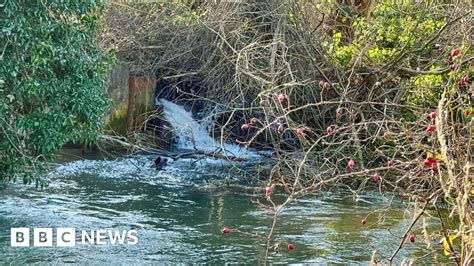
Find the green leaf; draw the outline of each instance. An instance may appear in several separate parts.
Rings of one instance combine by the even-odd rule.
[[[351,16],[352,11],[351,10],[350,6],[348,5],[343,5],[341,8],[341,9],[346,16]]]

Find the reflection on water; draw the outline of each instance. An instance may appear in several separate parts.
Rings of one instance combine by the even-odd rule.
[[[217,186],[206,185],[201,179],[210,177],[221,171],[219,164],[192,165],[189,161],[180,161],[159,172],[149,167],[154,157],[137,156],[113,161],[87,160],[69,162],[49,174],[50,185],[42,191],[35,191],[34,186],[12,185],[0,194],[0,262],[21,264],[37,262],[108,263],[154,262],[187,263],[259,263],[265,252],[264,240],[234,233],[224,236],[219,232],[225,226],[265,235],[271,224],[271,213],[260,208],[252,200],[265,201],[262,192],[251,192]],[[282,245],[282,253],[271,254],[270,261],[277,263],[313,262],[318,263],[355,263],[366,264],[370,259],[373,250],[378,249],[380,257],[389,257],[398,245],[399,239],[396,235],[401,235],[413,216],[402,208],[386,212],[383,217],[376,213],[369,216],[369,226],[360,226],[360,220],[367,214],[387,206],[391,199],[383,197],[374,192],[362,195],[361,200],[356,201],[346,192],[309,196],[290,206],[281,216],[276,231],[277,239]],[[138,230],[139,243],[135,245],[78,245],[74,248],[9,248],[10,227],[74,227],[78,230],[113,229]],[[430,251],[421,240],[414,244],[408,243],[398,256],[399,260],[419,257]],[[296,249],[290,252],[284,248],[288,242],[295,243]],[[438,255],[428,257],[424,262],[445,259]],[[394,206],[402,206],[401,200],[394,200]],[[436,220],[425,220],[428,225],[436,223]],[[383,224],[373,225],[380,217]],[[419,227],[414,233],[421,234]]]

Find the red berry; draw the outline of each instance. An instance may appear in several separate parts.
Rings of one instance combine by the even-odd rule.
[[[451,56],[454,57],[458,56],[459,54],[460,56],[461,51],[458,49],[453,49],[451,52]]]
[[[409,239],[410,241],[410,242],[414,243],[416,239],[415,235],[410,235]]]
[[[333,128],[334,127],[330,126],[329,127],[328,126],[326,130],[327,134],[328,135],[332,135],[333,133]]]
[[[437,160],[433,157],[428,157],[425,162],[425,165],[429,167],[433,166],[432,165],[437,163]]]
[[[268,188],[267,186],[265,190],[267,195],[269,195],[273,193],[273,186],[269,186]]]
[[[392,167],[396,164],[395,163],[393,160],[389,160],[391,161],[388,161],[387,166],[391,168]]]
[[[461,88],[465,86],[466,84],[465,85],[464,80],[460,80],[456,82],[456,86],[459,88]]]
[[[429,115],[429,116],[431,119],[435,119],[437,117],[437,113],[435,112],[431,112]]]
[[[298,128],[297,131],[297,135],[299,138],[303,137],[305,133],[304,134],[304,129],[302,128]]]
[[[287,95],[285,94],[279,94],[278,96],[278,100],[280,103],[284,103],[286,101],[287,97]]]
[[[453,57],[451,56],[448,57],[448,62],[452,62],[453,61]]]
[[[464,115],[467,117],[471,116],[472,112],[470,109],[466,109],[464,112]]]
[[[451,72],[452,71],[456,71],[458,67],[456,64],[451,64],[450,67]]]
[[[287,247],[289,251],[290,249],[290,251],[295,249],[295,245],[291,243],[288,243]]]
[[[469,76],[465,76],[463,79],[463,81],[465,84],[469,84],[471,81]]]
[[[428,133],[434,133],[432,132],[436,131],[436,126],[434,125],[429,125],[426,130]]]
[[[379,176],[376,172],[372,177],[372,178],[374,182],[377,182],[381,179],[380,174]]]
[[[419,170],[417,173],[417,177],[421,177],[423,174],[423,170]]]
[[[366,225],[368,222],[367,218],[364,218],[361,222],[362,225]]]
[[[222,234],[230,234],[232,231],[233,230],[227,227],[225,227],[221,230]]]
[[[351,159],[348,163],[348,168],[352,170],[353,169],[357,166],[356,165],[355,161]]]
[[[387,140],[389,139],[390,135],[391,134],[387,131],[385,131],[383,135],[383,138]]]
[[[250,127],[250,125],[246,123],[242,125],[241,128],[243,130],[248,130]]]
[[[323,85],[324,89],[329,90],[331,88],[331,84],[327,82],[326,81]]]

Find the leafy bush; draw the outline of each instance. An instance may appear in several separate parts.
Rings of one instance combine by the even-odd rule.
[[[373,5],[373,9],[369,18],[361,15],[357,16],[352,15],[352,12],[347,12],[347,17],[343,18],[343,21],[351,19],[352,23],[351,27],[355,33],[355,37],[350,43],[342,42],[342,33],[338,32],[334,32],[332,43],[325,43],[325,47],[331,52],[335,54],[335,60],[338,65],[345,66],[352,64],[362,53],[362,57],[367,63],[376,64],[381,64],[393,59],[403,50],[410,50],[416,48],[420,48],[424,43],[435,31],[440,29],[445,23],[444,19],[436,17],[436,12],[426,12],[431,9],[426,7],[427,3],[422,2],[415,4],[410,1],[400,1],[396,3],[392,1],[382,1]]]
[[[98,44],[97,37],[100,30],[100,21],[107,6],[105,2],[97,1],[9,1],[0,7],[0,22],[2,33],[0,37],[1,51],[0,78],[0,182],[4,184],[10,179],[22,176],[25,183],[31,183],[33,173],[43,168],[43,162],[51,157],[52,153],[68,142],[93,141],[98,138],[103,116],[109,104],[104,95],[108,71],[112,63],[112,57]]]

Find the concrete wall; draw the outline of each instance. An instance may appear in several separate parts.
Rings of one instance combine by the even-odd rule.
[[[154,102],[155,86],[156,82],[154,77],[140,76],[130,76],[130,69],[127,65],[123,64],[118,66],[109,73],[109,82],[107,90],[107,95],[112,101],[112,107],[109,116],[107,117],[105,130],[106,134],[126,136],[130,142],[146,145],[150,145],[167,150],[171,149],[171,142],[174,135],[168,129],[167,123],[163,120],[162,115],[160,110],[155,110]],[[150,122],[154,123],[156,125],[150,125]]]
[[[128,81],[130,68],[125,64],[121,64],[116,68],[109,72],[109,82],[107,90],[108,97],[113,101],[115,105],[126,101],[128,96]]]
[[[107,89],[107,93],[108,97],[112,100],[112,107],[109,115],[106,120],[106,133],[111,134],[115,134],[126,135],[127,131],[127,112],[128,90],[128,81],[130,69],[127,65],[121,64],[114,69],[109,72],[109,80]]]
[[[149,112],[154,110],[154,97],[155,79],[150,77],[142,76],[130,76],[128,79],[128,99],[127,122],[127,126],[128,132],[132,132],[140,128],[147,118],[145,114]]]

